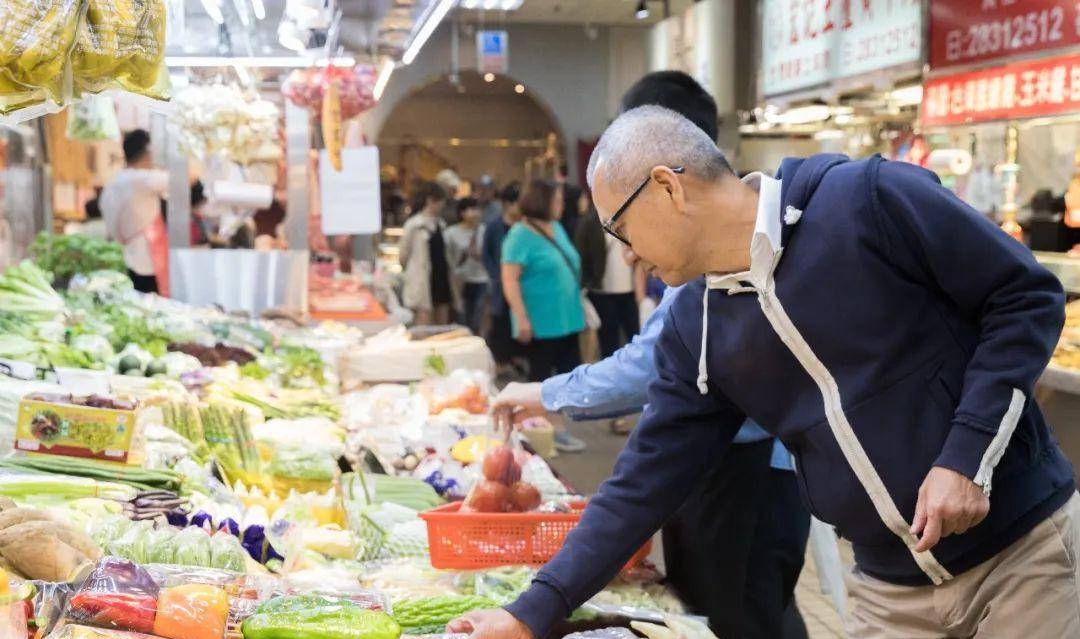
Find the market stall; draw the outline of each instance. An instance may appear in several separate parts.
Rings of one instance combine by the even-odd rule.
[[[369,337],[339,322],[306,327],[290,321],[242,320],[213,309],[134,292],[126,275],[83,267],[57,247],[41,247],[29,259],[0,273],[0,581],[0,624],[9,623],[5,637],[46,636],[58,639],[133,637],[128,632],[169,639],[292,636],[394,639],[400,634],[440,634],[447,621],[471,609],[507,603],[527,586],[536,567],[551,557],[577,520],[584,499],[555,474],[529,441],[550,440],[550,424],[533,421],[509,443],[495,431],[487,410],[491,391],[490,356],[458,360],[452,334],[432,341],[393,332]],[[629,624],[631,619],[680,625],[682,606],[644,559],[645,547],[612,585],[573,615],[566,629]],[[417,380],[412,385],[355,383],[355,390],[341,390],[353,357],[379,358],[372,367]],[[62,278],[39,267],[50,263]]]
[[[1035,12],[1015,4],[998,3],[975,12],[965,10],[965,3],[957,0],[935,0],[931,4],[929,72],[925,80],[920,122],[928,156],[923,163],[939,173],[944,184],[1034,250],[1037,259],[1060,279],[1070,300],[1080,296],[1080,260],[1075,256],[1080,242],[1080,170],[1076,161],[1080,147],[1080,109],[1076,70],[1080,68],[1080,59],[1074,51],[1080,40],[1077,30],[1054,25],[1074,24],[1079,16],[1074,5],[1062,2],[1046,3]],[[1072,462],[1080,462],[1080,432],[1073,427],[1080,417],[1080,361],[1076,360],[1078,310],[1076,302],[1068,304],[1066,326],[1054,357],[1037,387],[1038,400]]]

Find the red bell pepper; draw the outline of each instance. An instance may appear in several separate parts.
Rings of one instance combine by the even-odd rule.
[[[77,593],[70,601],[72,617],[81,622],[101,627],[148,633],[152,632],[155,620],[157,603],[154,598],[139,594],[110,593],[90,591]]]

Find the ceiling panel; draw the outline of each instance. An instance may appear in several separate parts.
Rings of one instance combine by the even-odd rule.
[[[483,12],[474,10],[461,10],[468,19],[498,20],[505,15],[506,22],[565,23],[608,25],[635,25],[652,24],[663,18],[664,3],[654,0],[647,2],[651,17],[645,20],[638,20],[634,17],[639,0],[524,0],[522,7],[517,10],[508,12],[494,11]],[[670,0],[670,8],[672,15],[676,15],[693,3],[694,0]]]

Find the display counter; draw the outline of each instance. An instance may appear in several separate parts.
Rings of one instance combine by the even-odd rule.
[[[308,310],[307,296],[309,252],[304,250],[261,251],[242,249],[172,248],[170,252],[170,275],[171,297],[195,306],[217,306],[229,312],[242,311],[255,315],[272,308],[304,313]]]
[[[1035,251],[1035,257],[1045,267],[1056,275],[1062,283],[1064,289],[1070,297],[1080,296],[1080,257],[1073,257],[1065,253]]]
[[[1036,389],[1036,397],[1049,423],[1067,455],[1076,467],[1080,469],[1080,299],[1066,305],[1065,326],[1051,362],[1040,379]],[[1072,279],[1073,287],[1066,283],[1066,278],[1075,277],[1080,260],[1059,254],[1037,254],[1041,261],[1056,272],[1067,290],[1076,291],[1075,285],[1080,280]],[[1070,296],[1078,294],[1070,291]]]

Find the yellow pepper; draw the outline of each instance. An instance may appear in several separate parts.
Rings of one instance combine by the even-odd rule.
[[[220,587],[201,584],[187,584],[161,589],[158,600],[156,616],[153,627],[153,634],[170,639],[223,639],[225,632],[229,609],[228,596]]]

